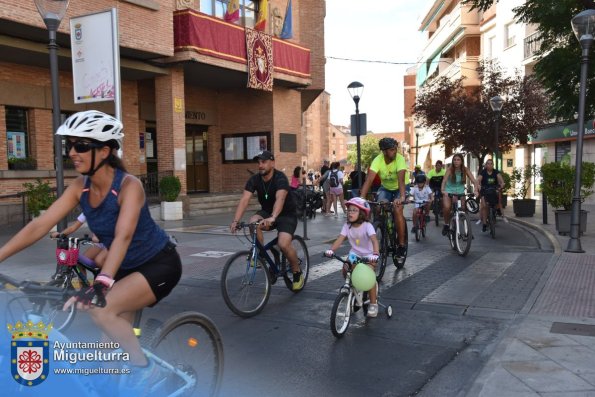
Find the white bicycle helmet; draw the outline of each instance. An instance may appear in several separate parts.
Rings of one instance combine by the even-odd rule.
[[[103,142],[114,140],[119,145],[119,141],[125,136],[122,132],[123,124],[115,118],[102,112],[94,110],[90,110],[76,113],[67,118],[63,124],[58,129],[56,134],[59,135],[88,138]]]

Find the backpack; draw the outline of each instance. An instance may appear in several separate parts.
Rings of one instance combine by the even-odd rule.
[[[329,177],[329,181],[330,187],[339,187],[339,184],[338,171],[331,171]]]

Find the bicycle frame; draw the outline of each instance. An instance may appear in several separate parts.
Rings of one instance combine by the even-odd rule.
[[[273,260],[269,254],[274,246],[278,244],[278,237],[263,245],[257,238],[257,234],[256,225],[251,232],[251,239],[250,259],[256,261],[260,258],[265,259],[267,265],[274,275],[278,275],[282,273],[283,269],[281,263],[277,264],[274,257]],[[255,266],[252,271],[254,273],[257,271]],[[250,266],[250,261],[248,261],[247,265]]]

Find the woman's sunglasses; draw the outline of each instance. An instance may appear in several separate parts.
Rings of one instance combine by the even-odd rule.
[[[78,140],[74,141],[66,140],[66,150],[68,154],[72,148],[78,153],[85,153],[93,149],[100,148],[104,146],[104,144],[86,141]]]

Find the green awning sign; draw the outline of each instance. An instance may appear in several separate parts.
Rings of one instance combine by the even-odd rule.
[[[578,136],[578,123],[573,123],[571,124],[558,124],[539,130],[537,135],[535,138],[529,137],[529,143],[539,143],[556,140],[571,140]],[[585,120],[585,129],[584,136],[595,136],[595,119]]]

